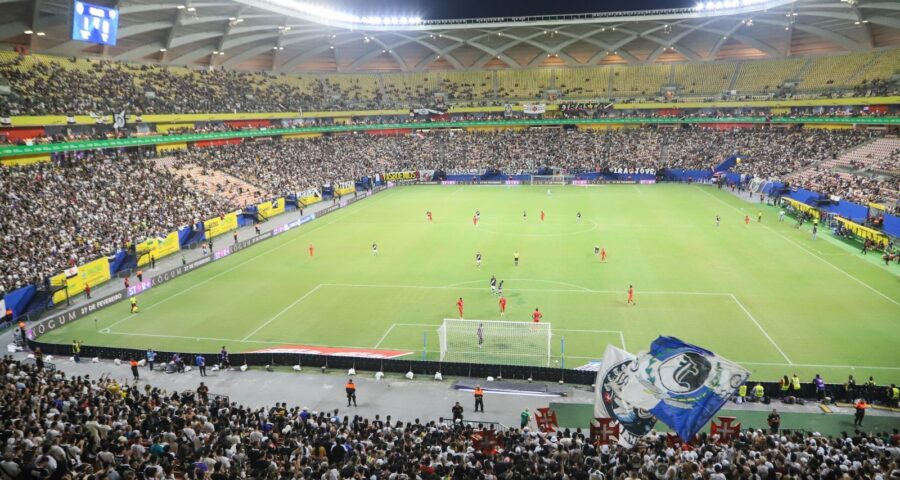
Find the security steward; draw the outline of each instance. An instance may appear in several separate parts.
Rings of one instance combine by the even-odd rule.
[[[348,379],[347,383],[345,386],[346,396],[347,394],[348,407],[352,405],[357,407],[356,394],[356,385],[354,384],[352,379]]]
[[[479,410],[484,413],[484,404],[483,402],[484,392],[480,385],[476,385],[474,392],[475,406],[474,412],[478,412]]]
[[[891,384],[888,390],[888,396],[891,402],[893,407],[900,406],[900,387],[897,387],[896,384]]]

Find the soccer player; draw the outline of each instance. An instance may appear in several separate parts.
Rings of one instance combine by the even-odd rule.
[[[138,312],[138,308],[136,296],[134,296],[130,298],[130,310],[132,314],[134,314]]]
[[[498,287],[497,294],[502,297],[503,295],[503,286],[504,282],[505,281],[501,280],[498,285]]]
[[[547,189],[547,194],[548,196],[552,196],[552,191],[549,189]]]
[[[542,209],[540,213],[540,218],[542,222],[544,221],[545,217],[545,213]]]
[[[478,341],[478,348],[481,348],[484,342],[483,333],[483,324],[479,324],[479,326],[477,329],[476,333]]]
[[[605,250],[605,248],[601,248],[600,255],[600,261],[605,263],[607,260],[607,256]]]
[[[373,256],[377,256],[378,254],[378,248],[377,243],[374,243],[373,241],[372,248]]]
[[[576,215],[576,223],[580,223],[581,219],[581,213],[579,210]]]
[[[527,220],[527,215],[526,211],[523,210],[522,215],[522,217],[523,221]]]
[[[627,304],[636,305],[636,303],[634,300],[634,295],[633,286],[629,284],[629,287],[627,295],[628,295],[627,300]]]
[[[480,221],[480,210],[476,210],[475,214],[476,218],[478,218]]]
[[[478,220],[478,216],[477,215],[473,215],[472,219],[473,223],[473,225],[477,227]]]
[[[519,254],[520,253],[516,252],[514,254],[514,266],[518,266],[519,262]]]
[[[785,210],[783,209],[782,208],[779,212],[779,222],[783,222],[784,220],[785,214]]]
[[[748,225],[750,224],[750,219],[749,215],[745,215],[745,224]]]
[[[477,267],[480,267],[482,262],[482,256],[480,252],[477,252],[475,258]]]
[[[495,276],[492,275],[491,279],[490,280],[490,286],[492,295],[496,293],[497,280]]]
[[[599,245],[595,245],[594,248],[594,254],[595,256],[599,256],[600,252],[600,248]]]
[[[426,212],[427,219],[429,223],[433,222],[433,218],[431,210]]]
[[[721,216],[717,215],[715,217],[716,226],[719,227],[720,225],[720,217]]]
[[[310,243],[308,248],[309,254],[310,257],[314,257],[314,247],[312,243]]]
[[[542,318],[542,314],[537,307],[535,310],[532,315],[533,321],[533,323],[539,323]]]
[[[464,304],[463,300],[460,296],[458,300],[456,303],[459,312],[459,316],[462,321],[463,317]]]
[[[817,236],[817,227],[815,224],[812,229],[812,240],[816,240]]]
[[[507,302],[506,298],[501,295],[499,299],[500,316],[504,316],[505,315],[505,311]]]
[[[761,223],[763,215],[761,211],[758,211],[757,218],[758,219],[758,223]]]

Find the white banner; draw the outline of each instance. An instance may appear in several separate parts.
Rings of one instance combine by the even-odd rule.
[[[523,112],[530,115],[541,114],[545,113],[546,109],[546,104],[523,104]]]

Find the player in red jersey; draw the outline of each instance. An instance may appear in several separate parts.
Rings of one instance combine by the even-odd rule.
[[[545,217],[545,212],[542,210],[540,214],[540,217],[541,221],[544,221]]]
[[[634,300],[634,295],[633,286],[629,285],[628,293],[627,304],[636,305],[636,303]]]
[[[459,314],[460,319],[463,319],[463,315],[464,305],[463,299],[460,297],[457,302],[456,304],[458,308]]]
[[[310,243],[308,249],[310,258],[314,256],[314,248],[313,244]]]
[[[749,215],[745,215],[745,224],[748,225],[750,224],[750,219]]]
[[[432,212],[431,211],[427,211],[426,213],[428,222],[433,222]]]
[[[602,262],[606,262],[607,260],[607,256],[605,250],[605,248],[601,248],[600,255],[600,261]]]
[[[507,302],[506,298],[501,295],[499,299],[500,314],[502,317],[505,313],[506,306]]]
[[[474,215],[472,219],[473,221],[473,225],[477,227],[478,220],[478,216],[476,215]]]
[[[532,315],[533,321],[533,323],[540,323],[541,318],[542,320],[542,315],[538,308],[536,308]]]

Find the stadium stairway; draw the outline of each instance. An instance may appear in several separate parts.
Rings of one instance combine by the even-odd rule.
[[[156,161],[158,166],[165,168],[175,175],[182,177],[189,183],[193,185],[196,189],[218,197],[224,198],[238,205],[249,205],[257,202],[263,198],[271,198],[276,196],[246,181],[218,170],[208,169],[189,163],[179,165],[173,157],[163,157]]]

